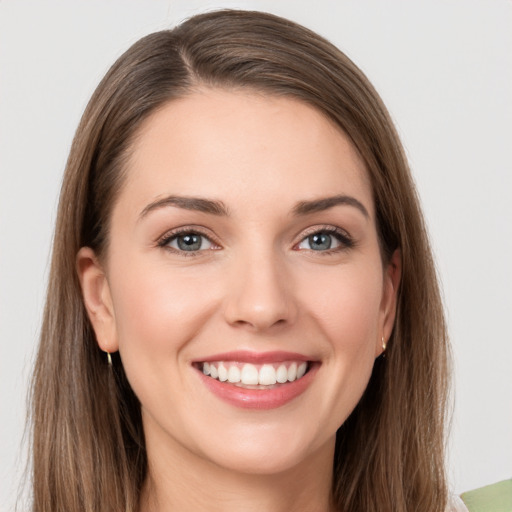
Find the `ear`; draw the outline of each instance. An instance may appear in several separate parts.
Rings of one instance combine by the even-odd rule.
[[[402,267],[401,260],[401,253],[400,249],[396,249],[392,255],[389,262],[384,270],[384,278],[380,312],[380,335],[377,342],[376,349],[376,358],[384,351],[383,342],[387,344],[392,332],[396,316],[398,296],[398,292],[400,284]]]
[[[99,347],[106,352],[112,353],[118,351],[118,344],[114,310],[108,281],[107,277],[94,252],[90,247],[82,247],[79,251],[76,258],[76,267],[81,286],[84,303],[90,320],[94,329]]]

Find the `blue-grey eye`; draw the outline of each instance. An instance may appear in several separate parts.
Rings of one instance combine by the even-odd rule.
[[[190,232],[175,235],[168,243],[168,246],[178,250],[183,251],[189,252],[202,250],[212,248],[212,242],[208,238],[203,235],[196,233]]]
[[[327,250],[331,248],[332,242],[332,235],[324,233],[317,233],[309,236],[308,239],[309,245],[312,250]]]
[[[323,231],[320,231],[308,236],[302,240],[298,246],[299,249],[304,249],[316,251],[326,251],[330,249],[338,248],[341,244],[340,240],[337,238],[335,233],[331,233]]]

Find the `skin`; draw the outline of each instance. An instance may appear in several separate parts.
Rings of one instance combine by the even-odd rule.
[[[143,492],[141,510],[206,510],[329,511],[335,434],[360,399],[370,377],[375,358],[379,356],[393,326],[400,273],[399,254],[395,252],[389,264],[383,265],[378,242],[371,186],[363,163],[346,136],[317,110],[294,99],[268,97],[256,93],[202,89],[159,110],[145,122],[132,148],[125,181],[112,212],[109,249],[101,262],[90,248],[82,248],[76,259],[85,302],[100,348],[111,353],[119,350],[128,379],[141,402],[150,473]],[[205,387],[191,362],[219,353],[241,349],[258,352],[283,350],[301,353],[322,364],[305,392],[284,406],[268,410],[244,410],[220,400]],[[163,247],[161,242],[173,229],[192,226],[205,235],[202,249],[193,254],[180,252],[175,238]],[[169,196],[194,197],[223,202],[228,216],[156,203]],[[340,204],[318,211],[296,215],[296,203],[340,195],[356,199],[367,213],[353,204]],[[348,245],[331,238],[333,250],[312,250],[309,234],[327,229],[338,229],[354,243]]]

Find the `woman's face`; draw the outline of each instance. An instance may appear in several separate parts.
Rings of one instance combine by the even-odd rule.
[[[102,350],[119,352],[129,381],[140,401],[149,457],[207,460],[225,468],[254,473],[278,472],[332,454],[336,431],[355,407],[367,385],[375,361],[392,329],[399,272],[396,254],[390,265],[383,267],[379,250],[371,186],[363,163],[347,137],[318,111],[297,100],[264,96],[254,93],[205,89],[168,104],[146,120],[130,153],[126,180],[113,209],[108,253],[101,265],[88,248],[79,252],[78,263],[86,304]]]

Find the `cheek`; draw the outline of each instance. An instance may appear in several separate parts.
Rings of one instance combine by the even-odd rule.
[[[208,287],[204,287],[204,279],[199,277],[197,272],[177,272],[164,263],[153,261],[150,265],[134,258],[119,265],[112,277],[113,299],[120,354],[126,374],[132,388],[146,411],[158,411],[165,404],[172,408],[180,406],[180,399],[188,393],[184,371],[189,366],[182,364],[194,343],[194,338],[207,322],[214,300],[209,294]]]
[[[372,351],[378,334],[382,288],[382,276],[378,264],[334,268],[329,272],[315,277],[314,286],[308,285],[309,291],[307,298],[310,310],[330,341],[333,349],[341,349],[345,351],[358,353],[371,345]]]
[[[128,358],[140,361],[152,359],[164,361],[165,357],[178,358],[183,347],[193,338],[208,312],[213,300],[200,277],[192,272],[174,272],[163,263],[144,264],[144,260],[135,259],[117,268],[113,278],[113,288],[116,292],[113,298],[120,354],[128,365]]]
[[[320,333],[324,342],[323,370],[328,378],[323,382],[324,388],[318,399],[323,409],[331,411],[327,424],[333,432],[343,423],[356,406],[368,384],[375,360],[375,349],[379,339],[379,325],[382,284],[382,273],[378,261],[376,265],[355,265],[334,267],[328,273],[323,273],[316,276],[314,287],[309,287],[310,291],[307,296],[310,315],[310,327],[313,333]]]

